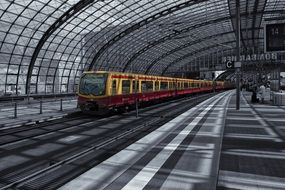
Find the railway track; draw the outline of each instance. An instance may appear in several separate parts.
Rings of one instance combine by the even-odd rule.
[[[39,160],[34,168],[32,168],[31,172],[27,172],[27,167],[20,168],[16,171],[8,170],[0,171],[3,174],[0,180],[2,185],[1,189],[9,189],[13,188],[24,189],[53,189],[57,187],[101,162],[143,136],[154,130],[178,115],[214,95],[213,94],[192,98],[188,98],[178,101],[177,100],[170,102],[161,104],[140,110],[140,118],[134,118],[135,113],[134,111],[118,116],[113,116],[107,119],[106,118],[96,121],[81,123],[83,126],[72,132],[66,133],[69,135],[74,135],[81,131],[88,125],[90,129],[94,124],[96,129],[104,129],[104,126],[112,124],[120,119],[129,120],[129,122],[127,122],[122,125],[106,130],[101,134],[94,135],[93,138],[89,138],[61,149],[60,151],[53,152],[53,155],[49,155],[49,159]],[[154,109],[159,111],[153,112],[150,111]],[[61,131],[68,129],[67,128],[61,129]],[[71,125],[68,127],[77,127]]]
[[[10,128],[2,130],[0,130],[0,146],[32,138],[38,136],[50,133],[67,128],[72,127],[72,125],[58,125],[56,124],[61,124],[69,122],[75,122],[80,125],[80,121],[83,120],[81,123],[85,123],[92,120],[91,118],[82,114],[78,114],[78,115],[72,118],[66,117],[50,121],[48,121],[38,124],[27,125],[21,126],[14,128]],[[27,132],[31,132],[30,134]]]
[[[72,122],[77,125],[83,125],[89,122],[100,119],[103,117],[101,116],[91,116],[84,114],[81,113],[81,112],[77,112],[62,118],[37,124],[26,125],[5,129],[0,129],[0,146],[7,145],[5,144],[15,143],[19,141],[27,140],[35,137],[44,135],[61,130],[62,130],[74,127],[74,125],[70,124]],[[150,110],[155,109],[169,105],[170,103],[174,104],[175,102],[188,101],[189,97],[185,97],[187,98],[180,99],[176,99],[169,102],[165,102],[141,109],[142,113],[141,112],[142,115]],[[132,112],[129,114],[124,114],[127,115],[131,115],[134,113]],[[61,125],[68,122],[69,124],[64,125]],[[208,95],[203,95],[206,97],[208,97]],[[56,125],[58,124],[62,124],[60,125]]]

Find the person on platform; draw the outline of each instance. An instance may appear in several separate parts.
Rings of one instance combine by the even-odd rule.
[[[265,94],[266,90],[264,85],[262,84],[259,89],[259,91],[261,98],[261,103],[264,103]]]
[[[256,103],[260,101],[258,100],[257,95],[257,86],[256,85],[252,85],[251,88],[252,93],[251,100],[252,103]]]

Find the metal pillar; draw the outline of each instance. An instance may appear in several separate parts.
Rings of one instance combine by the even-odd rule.
[[[135,94],[136,92],[135,101],[136,115],[137,118],[139,115],[139,110],[138,105],[139,101],[138,103],[139,100],[138,95],[139,82],[140,81],[135,79]]]
[[[15,102],[14,105],[14,118],[17,118],[17,102]]]
[[[139,115],[138,102],[138,98],[136,97],[135,101],[136,113],[136,117],[140,116]],[[136,96],[137,96],[137,95],[136,94]]]
[[[237,62],[240,62],[240,1],[238,0],[236,0],[236,52]],[[238,67],[236,67],[236,110],[239,110],[240,108],[240,68]]]
[[[40,114],[42,114],[42,100],[40,100]]]
[[[63,111],[63,101],[64,100],[60,99],[60,111]]]

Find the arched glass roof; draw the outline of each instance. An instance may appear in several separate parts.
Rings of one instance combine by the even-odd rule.
[[[235,43],[235,16],[236,0],[230,0],[82,0],[1,0],[0,8],[0,95],[17,94],[28,94],[71,93],[75,91],[78,80],[83,70],[107,70],[162,75],[170,75],[183,69],[191,71],[197,71],[205,68],[215,69],[217,65],[221,65],[221,56],[234,54]],[[267,21],[285,17],[285,0],[240,0],[241,10],[241,31],[242,51],[263,51],[263,26]]]

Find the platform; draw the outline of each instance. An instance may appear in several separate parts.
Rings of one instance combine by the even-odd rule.
[[[264,104],[258,103],[251,104],[251,92],[243,92],[241,99],[240,111],[235,109],[235,96],[233,96],[229,104],[225,125],[226,123],[225,129],[221,157],[219,175],[218,189],[222,189],[265,190],[285,190],[285,115],[285,106],[272,106],[270,100],[268,92],[266,95]]]
[[[60,190],[115,189],[195,189],[200,190],[217,189],[285,189],[285,148],[284,144],[285,108],[273,106],[266,104],[250,104],[250,92],[242,92],[240,110],[235,110],[235,99],[234,90],[218,95],[204,102],[184,113],[138,141],[61,187]]]
[[[77,107],[77,99],[71,98],[62,100],[62,111],[61,108],[61,99],[51,99],[43,101],[41,106],[40,101],[36,101],[26,102],[27,101],[5,103],[5,104],[0,105],[0,129],[4,129],[23,125],[27,125],[45,121],[52,120],[64,117],[70,112],[74,112]],[[17,103],[16,108],[17,109],[15,118],[15,103]]]

